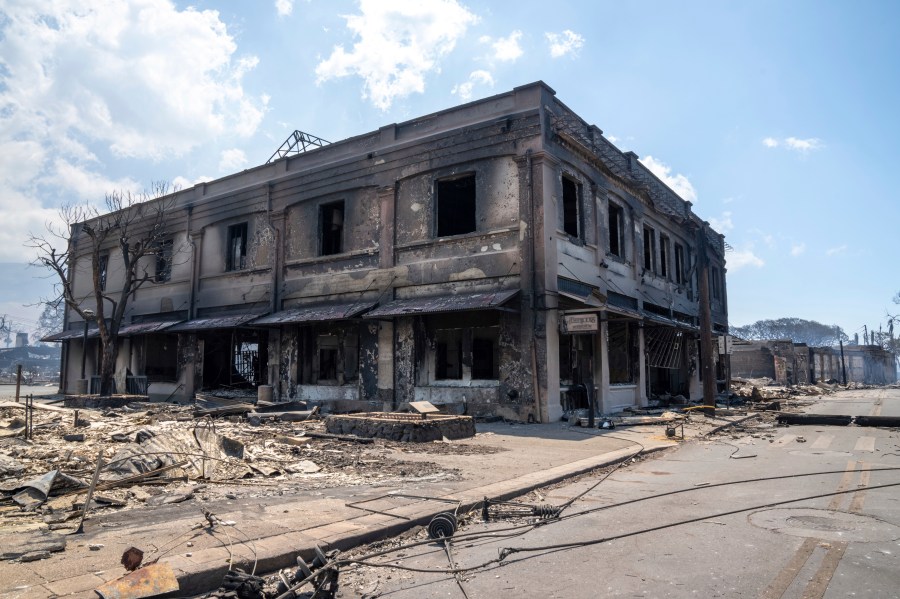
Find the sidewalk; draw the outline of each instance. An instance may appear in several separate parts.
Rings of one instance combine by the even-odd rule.
[[[458,471],[457,480],[430,480],[426,478],[391,485],[329,488],[298,491],[250,484],[245,493],[233,494],[229,501],[203,501],[203,484],[193,485],[196,500],[105,514],[97,512],[85,522],[85,534],[69,536],[66,550],[31,563],[0,562],[0,596],[21,599],[58,596],[94,598],[96,588],[127,573],[118,560],[131,545],[145,551],[144,564],[158,557],[172,566],[182,588],[176,596],[188,596],[216,588],[233,559],[233,566],[262,573],[296,565],[296,555],[311,558],[316,544],[325,549],[345,549],[398,534],[414,526],[427,524],[437,512],[454,510],[458,501],[463,511],[479,503],[483,498],[509,499],[539,488],[625,459],[643,449],[645,454],[677,445],[681,441],[666,439],[663,424],[597,431],[563,424],[521,425],[497,423],[478,425],[476,438],[453,443],[477,445],[485,454],[447,454],[411,453],[403,459],[433,462]],[[738,415],[707,420],[696,416],[684,427],[685,438],[692,439],[746,418]],[[218,525],[209,533],[201,507],[210,511],[227,526]],[[370,512],[347,505],[360,501]],[[417,496],[385,498],[389,493]]]

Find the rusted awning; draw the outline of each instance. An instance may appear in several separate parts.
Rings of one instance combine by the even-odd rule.
[[[258,325],[275,326],[287,324],[341,320],[355,317],[369,310],[375,306],[376,302],[354,302],[350,303],[331,304],[293,308],[273,313],[257,319],[252,322],[254,326]]]
[[[151,322],[135,323],[123,326],[119,330],[119,336],[130,336],[156,333],[166,330],[181,322],[179,319],[172,321],[163,321]]]
[[[84,334],[83,324],[75,329],[70,329],[66,330],[46,336],[40,339],[41,342],[56,342],[69,339],[82,338]],[[96,335],[96,328],[89,329],[89,337],[92,333]]]
[[[167,332],[191,332],[205,330],[223,329],[239,327],[261,316],[258,314],[239,314],[237,315],[226,315],[194,319],[178,324],[167,329]]]
[[[674,319],[668,318],[664,316],[650,312],[645,310],[643,314],[645,321],[654,324],[662,325],[689,331],[697,331],[700,329],[697,326]]]
[[[469,293],[432,297],[397,300],[385,304],[366,314],[367,318],[388,317],[416,314],[428,314],[491,309],[499,308],[517,294],[519,290],[508,290],[504,291]]]
[[[607,304],[604,309],[608,312],[614,314],[638,320],[643,320],[643,315],[640,311],[628,308],[617,306]]]

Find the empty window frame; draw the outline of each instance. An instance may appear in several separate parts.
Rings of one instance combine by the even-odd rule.
[[[712,296],[714,300],[721,300],[721,273],[720,269],[716,267],[712,267],[710,270],[710,276],[711,290]]]
[[[572,238],[581,239],[581,208],[580,204],[581,186],[572,179],[566,176],[562,176],[563,220],[563,231]]]
[[[98,278],[99,288],[102,292],[106,290],[108,274],[109,254],[107,253],[102,253],[98,259]]]
[[[173,254],[173,239],[169,239],[158,242],[155,254],[155,272],[154,279],[157,283],[166,282],[171,279]]]
[[[607,326],[608,355],[609,377],[610,384],[634,384],[635,356],[634,346],[636,337],[634,327],[628,322],[614,321],[610,320]]]
[[[656,272],[656,232],[652,227],[644,226],[643,229],[643,266],[644,270],[654,273]]]
[[[670,275],[669,263],[670,257],[670,240],[668,236],[664,235],[660,235],[659,272],[658,270],[660,276],[668,279]]]
[[[355,326],[342,327],[328,326],[301,327],[299,344],[301,355],[298,376],[301,384],[322,385],[355,385],[358,381],[359,366],[358,333]]]
[[[611,202],[608,205],[609,254],[624,258],[624,213],[622,208]]]
[[[435,333],[435,380],[459,380],[463,379],[462,356],[463,329],[438,329]]]
[[[686,283],[685,256],[684,248],[681,244],[675,243],[674,246],[674,271],[676,284],[683,285]]]
[[[147,335],[143,337],[144,349],[144,374],[149,382],[172,382],[177,381],[177,364],[178,360],[177,343],[177,335]]]
[[[438,237],[452,236],[476,232],[476,179],[474,174],[469,174],[464,176],[436,181],[435,185],[436,205],[436,223],[435,232]]]
[[[229,226],[227,230],[226,263],[226,271],[236,271],[246,268],[247,239],[248,226],[246,222]]]
[[[473,329],[472,338],[472,367],[471,378],[478,380],[499,380],[499,327],[479,327]]]
[[[345,210],[343,201],[321,205],[319,218],[320,224],[320,255],[324,256],[343,253],[343,239]]]
[[[480,316],[465,317],[461,315],[447,318],[441,317],[434,318],[429,326],[432,348],[426,359],[431,361],[427,368],[431,373],[431,381],[448,381],[499,380],[500,347],[499,338],[499,326],[490,322],[496,322],[496,318]],[[483,326],[465,326],[469,323]]]

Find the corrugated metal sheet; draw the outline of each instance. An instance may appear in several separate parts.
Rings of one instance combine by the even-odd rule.
[[[354,317],[373,308],[377,304],[373,302],[365,303],[356,302],[352,303],[330,304],[316,306],[300,307],[277,312],[252,321],[252,325],[272,325],[291,324],[307,322],[316,322],[347,319]]]
[[[453,312],[496,308],[504,304],[517,294],[519,290],[506,290],[506,291],[470,293],[433,297],[398,300],[393,301],[377,308],[366,315],[368,317],[381,317]]]
[[[644,314],[644,320],[657,324],[690,331],[698,331],[700,327],[686,323],[677,320],[671,319],[665,317],[651,312],[645,311]]]
[[[63,331],[46,336],[41,339],[42,342],[55,342],[68,339],[81,338],[84,332],[80,326],[78,329],[71,329]]]
[[[640,311],[613,305],[608,304],[605,308],[606,311],[612,313],[628,317],[639,320],[643,320],[643,316]]]
[[[167,332],[190,332],[202,330],[208,330],[228,328],[232,328],[244,325],[250,321],[260,317],[260,314],[241,314],[237,315],[226,315],[215,317],[200,318],[184,322],[167,329]]]
[[[164,321],[162,322],[146,322],[126,325],[121,327],[119,331],[119,336],[129,336],[154,333],[163,331],[177,324],[182,321]]]

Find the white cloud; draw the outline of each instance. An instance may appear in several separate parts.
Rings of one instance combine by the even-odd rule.
[[[731,252],[726,253],[726,263],[730,273],[734,272],[748,266],[759,268],[764,266],[764,261],[754,254],[752,247],[740,251],[736,250]]]
[[[545,35],[550,47],[550,53],[552,58],[559,58],[571,54],[577,54],[577,52],[584,44],[584,37],[570,30],[565,30],[560,33],[547,32]]]
[[[772,137],[767,137],[762,140],[763,145],[769,148],[774,148],[783,147],[790,150],[796,151],[802,154],[805,154],[811,151],[820,149],[824,147],[824,143],[819,138],[812,138],[802,139],[794,137],[788,137],[780,140]]]
[[[294,0],[275,0],[275,5],[277,14],[282,17],[290,16],[293,10]]]
[[[0,107],[0,215],[7,229],[24,220],[7,214],[10,198],[22,198],[43,215],[41,205],[90,196],[99,201],[110,190],[128,188],[135,183],[129,179],[110,180],[98,173],[104,166],[97,154],[152,160],[176,157],[223,136],[253,134],[264,116],[268,98],[248,96],[242,87],[242,77],[257,65],[255,56],[237,56],[237,46],[215,10],[177,9],[170,0],[113,0],[97,3],[66,0],[39,3],[26,0],[5,0],[0,9]],[[0,261],[21,255],[19,243],[0,246]],[[10,232],[22,239],[28,230],[39,231],[30,227]]]
[[[231,172],[235,171],[247,163],[247,159],[245,154],[242,150],[235,148],[222,151],[219,164],[219,170],[223,172]]]
[[[613,135],[607,135],[606,137],[610,142],[614,144],[618,142],[619,140],[619,138],[617,136]]]
[[[515,30],[507,37],[494,40],[487,36],[483,36],[480,41],[490,43],[494,51],[491,59],[502,62],[511,62],[516,60],[523,55],[524,52],[520,44],[521,39],[523,34],[521,30]]]
[[[846,244],[842,244],[842,245],[830,248],[826,250],[826,255],[831,256],[843,253],[849,248]]]
[[[713,217],[708,220],[713,229],[718,232],[723,234],[734,229],[734,226],[731,218],[732,214],[730,211],[726,211],[718,218]]]
[[[804,253],[806,249],[805,243],[793,243],[791,249],[791,254],[793,257],[797,257]]]
[[[450,53],[471,24],[477,22],[478,18],[455,0],[421,0],[417,2],[402,0],[360,0],[360,14],[344,16],[348,28],[357,39],[349,53],[341,45],[335,46],[330,56],[319,63],[316,68],[317,84],[333,79],[355,75],[363,78],[363,98],[368,99],[378,108],[387,110],[396,98],[424,92],[426,74],[439,70],[440,59]]]
[[[115,191],[129,191],[133,193],[141,192],[141,185],[132,179],[126,178],[115,180],[110,179],[62,158],[54,160],[45,181],[68,191],[70,195],[76,196],[78,200],[90,201],[99,205],[108,193]]]
[[[466,101],[471,99],[474,86],[478,84],[493,86],[494,82],[492,75],[488,71],[480,70],[476,70],[469,75],[469,79],[465,82],[457,85],[452,88],[451,93],[460,97],[461,100]]]
[[[814,150],[820,149],[823,145],[821,141],[817,138],[800,139],[793,137],[789,137],[784,140],[785,147],[804,153]]]
[[[213,180],[212,177],[200,175],[192,180],[182,176],[177,176],[173,179],[172,184],[173,190],[179,190],[188,189],[200,183],[208,182]]]
[[[640,160],[649,170],[680,196],[684,200],[692,202],[696,202],[697,196],[696,191],[687,177],[679,173],[680,174],[671,175],[671,167],[656,159],[649,155]]]

